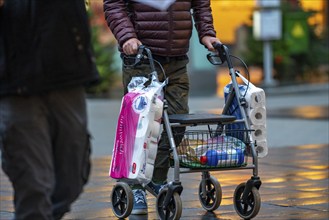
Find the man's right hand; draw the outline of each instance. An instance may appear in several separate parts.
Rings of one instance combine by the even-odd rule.
[[[132,55],[137,54],[138,48],[138,47],[143,44],[136,38],[132,38],[128,40],[123,44],[123,52],[127,55]]]
[[[214,52],[216,51],[214,47],[213,46],[214,43],[221,43],[216,37],[208,36],[204,36],[201,41],[207,48],[210,51]]]

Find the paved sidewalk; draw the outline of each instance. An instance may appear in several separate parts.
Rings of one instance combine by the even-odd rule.
[[[261,201],[262,199],[261,210],[255,219],[271,219],[275,220],[302,219],[309,220],[318,219],[329,220],[328,209],[328,187],[329,183],[328,168],[328,153],[329,145],[307,145],[306,146],[279,148],[270,149],[270,156],[259,160],[259,174],[263,183],[260,189]],[[197,196],[199,183],[201,178],[200,173],[186,174],[182,174],[181,178],[184,189],[182,196],[183,208],[182,219],[191,220],[219,219],[231,220],[240,219],[234,210],[232,198],[235,187],[240,183],[248,180],[252,174],[251,170],[237,170],[221,172],[217,171],[211,173],[220,181],[223,192],[223,199],[219,208],[214,213],[208,213],[202,208]],[[70,220],[100,220],[115,219],[110,207],[110,192],[115,181],[109,178],[107,174],[110,162],[110,157],[94,158],[92,174],[89,182],[80,198],[74,203],[71,213],[67,214],[63,219]],[[1,171],[0,174],[1,179],[0,220],[9,220],[13,216],[12,195],[12,190],[8,181]],[[157,219],[155,208],[155,198],[148,194],[149,212],[148,216],[137,216],[131,215],[128,219]]]
[[[296,219],[311,220],[315,219],[328,220],[329,216],[329,172],[328,158],[329,154],[329,139],[328,104],[329,100],[328,89],[328,84],[304,87],[292,87],[284,89],[280,88],[269,92],[267,98],[267,129],[269,148],[269,153],[267,157],[259,160],[259,175],[263,183],[260,189],[260,193],[262,202],[260,211],[255,219],[291,220]],[[111,147],[116,125],[117,115],[120,105],[120,100],[108,100],[92,99],[87,101],[90,117],[90,128],[94,136],[93,145],[93,165],[92,174],[83,194],[74,204],[71,212],[64,217],[65,220],[102,220],[115,219],[110,207],[110,193],[115,181],[108,177],[108,171],[110,164]],[[240,219],[234,210],[232,198],[235,187],[239,184],[248,180],[252,174],[252,170],[221,171],[211,172],[220,181],[223,191],[223,199],[220,207],[214,213],[207,213],[202,207],[198,198],[198,188],[201,177],[200,173],[182,174],[181,178],[184,189],[182,196],[183,207],[182,220],[211,220],[215,219],[228,220]],[[0,168],[0,220],[8,220],[13,217],[12,188],[7,178]],[[223,106],[224,100],[217,97],[193,97],[190,102],[192,112],[218,111],[218,107]],[[155,208],[155,198],[149,195],[149,214],[145,216],[129,216],[129,219],[157,219]]]

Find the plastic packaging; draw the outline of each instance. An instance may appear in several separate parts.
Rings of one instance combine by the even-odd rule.
[[[109,174],[112,178],[119,179],[126,178],[136,180],[142,184],[146,184],[151,180],[153,173],[155,157],[157,152],[157,146],[160,133],[160,125],[162,113],[163,87],[165,86],[165,82],[161,83],[153,76],[151,83],[147,86],[143,86],[148,79],[144,77],[133,77],[128,86],[128,93],[123,97],[120,111],[118,119],[111,164]]]

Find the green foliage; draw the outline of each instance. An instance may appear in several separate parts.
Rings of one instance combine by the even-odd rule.
[[[246,43],[248,48],[247,50],[242,52],[242,56],[243,56],[246,63],[248,63],[248,65],[261,66],[262,66],[263,60],[263,56],[262,58],[263,52],[263,45],[261,41],[258,41],[253,38],[252,27],[248,26],[250,27],[247,27],[247,31],[248,31]]]
[[[103,26],[95,24],[91,26],[92,36],[92,43],[96,60],[96,65],[100,75],[100,83],[95,86],[88,89],[86,93],[92,94],[98,96],[103,96],[108,97],[110,92],[111,88],[117,80],[117,75],[118,69],[117,71],[115,63],[114,55],[117,49],[115,42],[110,42],[104,43],[100,41],[100,35],[102,31]]]
[[[297,80],[302,81],[306,81],[311,77],[319,75],[319,66],[328,63],[328,41],[327,43],[328,36],[326,31],[320,36],[316,34],[316,25],[312,26],[309,26],[307,36],[309,40],[307,51],[296,54],[291,52],[291,46],[297,46],[295,45],[290,45],[285,38],[285,30],[283,29],[282,39],[278,40],[272,41],[273,54],[275,74],[274,77],[281,83],[287,83],[294,82]],[[252,27],[248,27],[248,33],[247,42],[248,50],[243,55],[246,62],[250,65],[263,66],[263,42],[254,39],[252,32]],[[281,7],[283,18],[283,27],[285,27],[285,16],[289,15],[296,12],[304,14],[304,18],[307,19],[315,13],[303,11],[301,7],[293,8],[283,2],[282,9]]]
[[[113,45],[109,43],[105,44],[100,43],[98,38],[99,34],[99,27],[96,26],[92,28],[93,30],[93,35],[92,39],[96,61],[97,68],[99,72],[101,78],[100,83],[96,86],[90,89],[88,92],[97,95],[104,95],[108,94],[111,87],[115,81],[116,77],[116,69],[115,69],[113,64],[114,62],[114,58],[113,53],[114,55],[116,49]]]

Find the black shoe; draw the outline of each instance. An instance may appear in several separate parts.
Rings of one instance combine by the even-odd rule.
[[[147,186],[157,195],[159,194],[162,189],[166,186],[167,182],[165,182],[162,184],[156,184],[152,181],[148,183]]]

